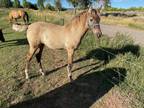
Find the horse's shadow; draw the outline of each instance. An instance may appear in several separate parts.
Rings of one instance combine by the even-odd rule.
[[[6,40],[5,43],[4,42],[1,46],[0,44],[0,48],[12,46],[23,45],[29,44],[28,43],[26,38],[23,39],[18,39],[10,40]]]
[[[140,48],[138,45],[127,45],[123,47],[118,49],[108,48],[101,47],[93,50],[87,53],[86,57],[87,59],[90,58],[97,59],[103,61],[104,61],[105,64],[109,63],[109,61],[115,58],[116,58],[117,55],[122,54],[131,53],[136,56],[138,57],[139,56],[139,52]]]
[[[89,73],[89,69],[86,73],[88,74],[83,74],[79,76],[76,80],[73,81],[73,83],[68,83],[49,92],[42,95],[42,96],[16,104],[11,106],[10,108],[88,108],[99,99],[103,96],[114,86],[119,84],[124,81],[124,80],[126,76],[126,69],[122,68],[109,68],[102,71],[97,71],[93,70],[93,72]],[[120,71],[118,72],[120,73],[115,72],[114,70]]]
[[[28,44],[27,39],[25,38],[24,39],[14,39],[14,40],[9,40],[5,42],[14,42],[13,44],[15,45],[25,45],[25,44]],[[15,41],[15,42],[14,42]]]

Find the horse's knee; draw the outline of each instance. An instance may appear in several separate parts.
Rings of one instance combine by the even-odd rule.
[[[27,62],[30,62],[32,58],[32,54],[30,53],[28,53],[26,57]]]

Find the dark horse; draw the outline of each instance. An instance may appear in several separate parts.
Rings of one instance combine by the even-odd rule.
[[[9,15],[9,19],[10,23],[12,23],[14,19],[17,23],[17,19],[23,18],[25,25],[27,23],[28,25],[29,21],[29,17],[27,12],[23,10],[13,10],[11,11],[10,11]]]
[[[0,40],[3,42],[5,42],[4,35],[3,37],[2,29],[0,29]]]

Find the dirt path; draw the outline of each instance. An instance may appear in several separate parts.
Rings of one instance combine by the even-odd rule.
[[[138,30],[126,27],[122,26],[112,25],[106,25],[102,24],[101,27],[103,34],[106,34],[111,37],[116,36],[114,35],[118,32],[125,34],[127,34],[131,37],[132,37],[135,43],[135,44],[144,45],[144,31],[140,30]]]

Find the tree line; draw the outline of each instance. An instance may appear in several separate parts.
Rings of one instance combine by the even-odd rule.
[[[34,4],[27,0],[22,0],[22,3],[20,3],[20,0],[0,0],[0,8],[12,8],[10,7],[19,8],[27,8],[38,9],[42,9],[40,10],[45,9],[56,10],[60,10],[59,11],[63,9],[62,5],[61,1],[62,3],[62,0],[37,0],[35,4]],[[108,5],[105,5],[105,7],[109,5],[110,1],[111,0],[68,0],[66,1],[76,9],[77,8],[85,9],[86,8],[94,2],[98,2],[97,3],[101,1],[103,1]]]

